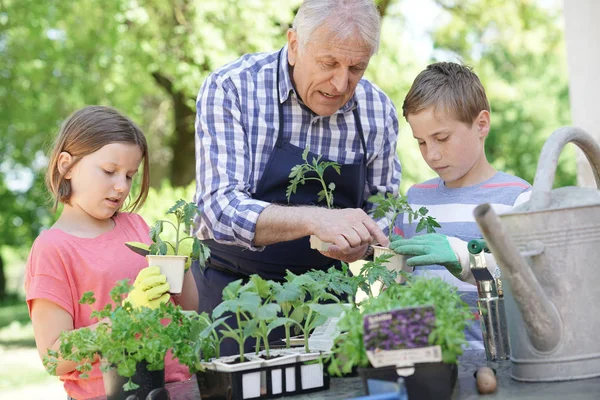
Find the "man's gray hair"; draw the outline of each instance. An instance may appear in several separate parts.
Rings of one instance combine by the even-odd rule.
[[[301,49],[314,40],[314,32],[325,25],[332,35],[332,41],[338,41],[344,40],[354,35],[358,35],[359,39],[371,48],[371,55],[376,53],[379,46],[381,26],[381,20],[379,12],[372,0],[305,0],[299,9],[293,22],[292,28],[296,31]]]

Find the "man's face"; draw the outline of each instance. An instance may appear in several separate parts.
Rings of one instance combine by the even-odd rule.
[[[288,34],[288,62],[294,68],[292,77],[297,93],[305,104],[316,114],[322,116],[330,116],[344,106],[353,95],[356,87],[367,67],[373,50],[354,37],[341,41],[331,42],[328,30],[324,27],[319,29],[314,33],[315,39],[304,47],[300,47],[296,31],[289,29]]]
[[[485,157],[483,142],[489,131],[489,115],[488,111],[482,111],[470,126],[457,120],[441,109],[430,107],[416,114],[409,114],[407,118],[412,130],[414,138],[418,141],[420,150],[425,161],[439,176],[449,188],[465,187],[478,183],[489,174],[490,170]]]

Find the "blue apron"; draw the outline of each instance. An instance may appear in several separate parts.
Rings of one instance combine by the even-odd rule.
[[[312,269],[325,270],[334,265],[339,266],[339,261],[325,256],[316,250],[311,249],[308,236],[300,239],[265,246],[264,251],[253,251],[234,245],[220,244],[213,240],[202,241],[210,248],[211,255],[202,272],[197,262],[193,264],[192,268],[199,294],[199,313],[204,311],[211,315],[213,310],[222,300],[222,290],[228,283],[240,279],[246,280],[249,275],[257,274],[266,279],[283,281],[287,269],[296,274],[300,274]],[[253,198],[275,204],[288,205],[318,205],[318,193],[322,188],[318,182],[312,180],[298,186],[296,193],[291,195],[289,204],[286,195],[286,190],[289,183],[289,174],[293,166],[305,163],[301,156],[304,150],[291,144],[284,139],[283,124],[283,106],[280,100],[279,89],[280,52],[278,60],[276,85],[278,97],[279,128],[277,140]],[[325,172],[324,178],[327,183],[335,183],[334,208],[363,208],[363,197],[366,178],[366,146],[357,108],[355,106],[353,113],[359,136],[364,153],[358,163],[340,165],[341,175],[329,167]],[[223,340],[221,347],[221,356],[238,353],[237,344],[231,340]],[[283,329],[280,333],[275,330],[269,337],[272,341],[283,337]],[[251,339],[246,342],[247,350],[251,351],[253,344]],[[311,162],[315,154],[309,151],[307,159]]]

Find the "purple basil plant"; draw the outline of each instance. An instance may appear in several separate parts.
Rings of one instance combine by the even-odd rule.
[[[429,346],[428,338],[435,325],[435,318],[433,306],[426,306],[425,307],[405,308],[369,315],[364,318],[364,343],[367,351],[384,350],[394,350],[409,349]]]

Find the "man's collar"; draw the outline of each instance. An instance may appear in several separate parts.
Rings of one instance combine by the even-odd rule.
[[[293,91],[300,104],[305,104],[300,99],[293,85],[290,74],[290,69],[288,63],[288,47],[287,43],[279,54],[280,59],[279,82],[279,91],[281,103],[284,103],[289,97],[291,92]],[[356,106],[356,93],[354,93],[347,103],[339,110],[335,113],[344,113],[353,110]]]

